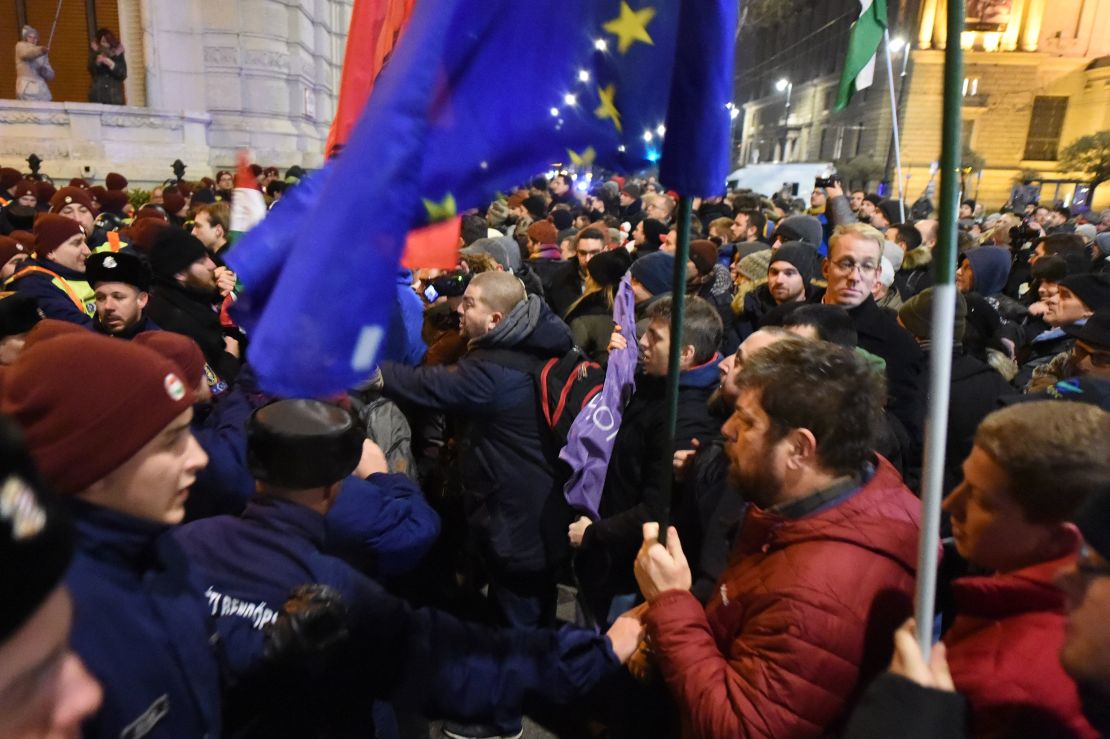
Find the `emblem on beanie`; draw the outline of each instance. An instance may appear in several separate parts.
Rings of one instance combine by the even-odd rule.
[[[112,269],[117,268],[118,264],[113,256],[107,256],[103,262],[103,266],[107,269]]]
[[[185,395],[185,386],[175,373],[168,373],[164,380],[164,387],[169,397],[174,401],[180,401]]]
[[[65,204],[71,204],[73,201],[73,197],[71,196],[65,196],[64,200]]]
[[[13,475],[7,477],[0,492],[0,521],[10,522],[12,540],[19,541],[33,537],[44,529],[47,517],[38,503],[33,492],[24,480]]]

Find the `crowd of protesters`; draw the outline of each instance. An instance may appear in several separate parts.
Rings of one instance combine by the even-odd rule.
[[[234,175],[163,183],[142,203],[119,172],[97,186],[76,178],[64,187],[0,168],[0,555],[7,595],[0,610],[0,736],[181,737],[519,737],[527,716],[559,736],[1097,737],[1110,730],[1110,211],[1078,214],[1054,204],[986,214],[973,200],[962,203],[937,611],[940,639],[927,660],[916,645],[911,619],[921,521],[920,493],[938,224],[930,202],[902,203],[828,182],[805,202],[739,190],[693,202],[688,235],[677,198],[653,179],[542,177],[462,218],[457,269],[397,270],[395,312],[376,370],[358,387],[331,398],[278,398],[264,392],[251,369],[250,337],[228,311],[243,287],[225,260],[233,248]],[[630,375],[585,505],[568,494],[568,427],[600,389],[605,373]],[[685,275],[674,448],[664,435],[675,274]],[[306,173],[257,167],[253,175],[273,210]],[[681,239],[689,241],[687,264],[674,264]]]

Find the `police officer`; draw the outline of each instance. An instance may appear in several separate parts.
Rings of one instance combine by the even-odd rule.
[[[194,522],[176,530],[173,536],[200,574],[203,591],[227,647],[232,669],[241,677],[252,673],[265,679],[275,671],[257,667],[263,658],[266,626],[282,624],[282,607],[293,588],[310,582],[326,586],[336,595],[327,598],[339,614],[329,634],[317,634],[321,653],[311,657],[327,660],[310,684],[299,684],[295,701],[275,690],[260,691],[269,698],[259,712],[285,735],[298,736],[297,721],[317,727],[331,721],[336,735],[354,735],[359,722],[368,722],[368,696],[389,696],[428,715],[467,719],[517,715],[526,696],[566,702],[592,687],[630,655],[639,630],[626,619],[605,637],[583,629],[496,631],[459,622],[446,614],[426,609],[414,610],[344,562],[323,552],[327,513],[337,502],[345,479],[355,470],[363,456],[364,440],[358,424],[349,412],[317,400],[282,400],[254,412],[248,427],[248,460],[259,491],[241,518],[217,517]],[[322,710],[311,716],[308,705]],[[351,701],[344,711],[338,705]]]
[[[68,321],[89,328],[94,327],[95,301],[93,289],[87,281],[85,270],[90,251],[85,241],[85,230],[76,220],[54,214],[42,214],[35,220],[34,231],[36,242],[34,259],[25,261],[5,285],[35,298],[45,317]]]
[[[29,460],[8,421],[0,421],[0,544],[0,581],[4,595],[0,613],[0,735],[8,739],[32,739],[78,735],[81,721],[94,711],[101,701],[101,689],[69,646],[69,634],[73,611],[72,599],[62,581],[73,552],[73,531],[68,517],[56,502],[41,491]]]
[[[151,274],[148,264],[136,255],[123,252],[100,252],[89,257],[86,264],[86,278],[94,290],[96,310],[95,329],[101,333],[129,340],[140,333],[159,328],[144,314],[149,297]]]
[[[51,488],[66,498],[77,524],[77,553],[65,579],[75,605],[72,645],[105,690],[102,708],[82,726],[85,737],[213,738],[221,733],[219,673],[204,605],[193,585],[184,555],[163,532],[182,519],[190,485],[207,458],[189,431],[193,399],[173,363],[145,347],[83,331],[55,336],[26,349],[20,359],[4,372],[0,412],[13,418],[23,431],[32,458]],[[83,368],[79,383],[74,381],[73,363],[79,358]]]

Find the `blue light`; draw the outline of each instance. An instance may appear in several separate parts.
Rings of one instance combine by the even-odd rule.
[[[646,152],[646,159],[654,164],[660,159],[660,153],[657,149],[649,147]]]

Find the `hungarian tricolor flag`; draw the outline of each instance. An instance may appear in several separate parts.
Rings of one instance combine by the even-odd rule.
[[[872,84],[876,64],[877,52],[887,26],[887,15],[886,0],[860,0],[861,8],[860,16],[853,24],[851,28],[848,48],[839,85],[837,98],[834,110],[839,111],[847,106],[855,92],[864,89]]]

